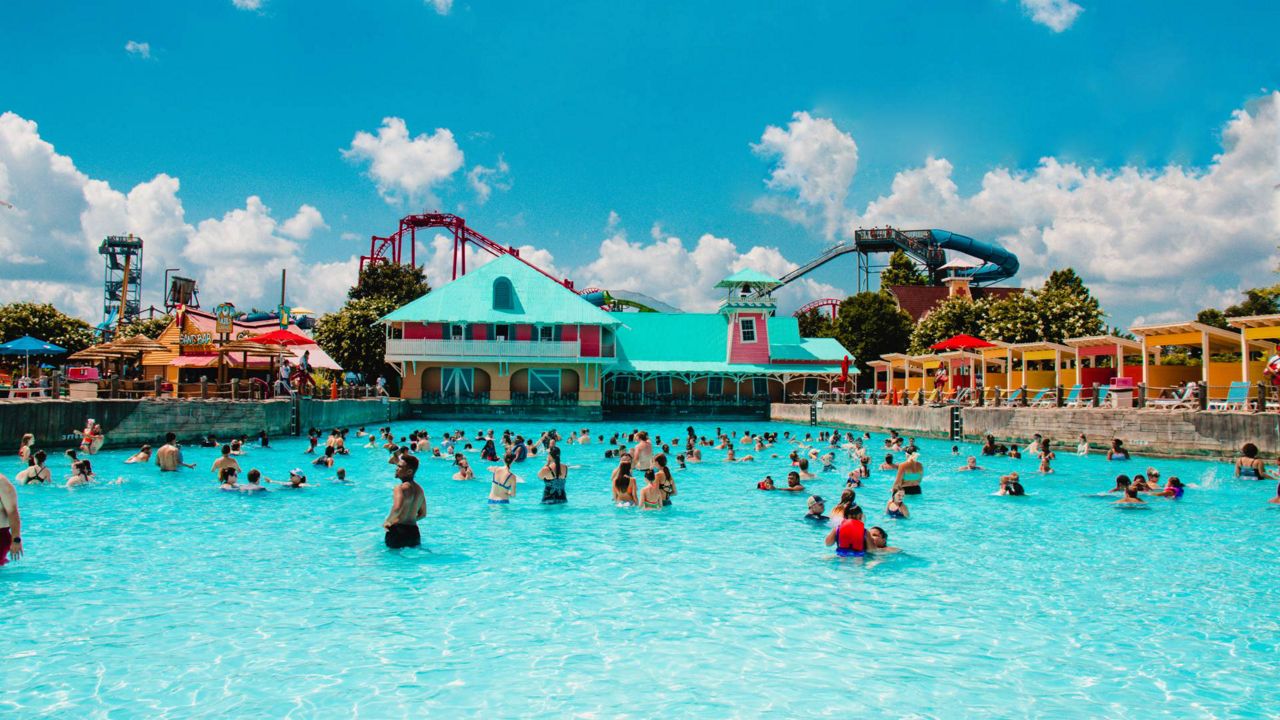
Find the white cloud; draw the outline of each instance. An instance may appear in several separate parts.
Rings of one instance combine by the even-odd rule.
[[[448,15],[452,8],[453,0],[424,0],[425,4],[432,6],[439,15]]]
[[[233,5],[238,9],[254,11],[260,10],[262,8],[264,0],[232,0]]]
[[[12,113],[0,114],[0,192],[14,207],[0,209],[0,251],[10,262],[0,264],[0,299],[27,298],[56,303],[61,309],[95,321],[100,318],[102,261],[96,249],[104,236],[132,232],[145,242],[144,305],[161,302],[163,269],[176,267],[199,281],[202,293],[210,303],[228,299],[240,306],[274,307],[278,299],[278,280],[281,267],[290,270],[290,299],[324,311],[339,306],[356,276],[357,257],[335,262],[304,263],[302,242],[325,227],[321,213],[305,204],[291,217],[279,222],[258,196],[247,198],[244,208],[229,211],[220,218],[188,223],[179,193],[179,179],[162,173],[123,192],[80,172],[69,157],[60,154],[39,135],[37,124]]]
[[[369,175],[376,183],[384,199],[392,203],[399,202],[406,198],[415,203],[424,200],[434,202],[433,189],[445,182],[463,166],[464,156],[451,131],[446,128],[438,128],[434,134],[423,134],[410,138],[405,120],[395,117],[386,117],[375,135],[361,130],[356,133],[349,147],[341,151],[344,157],[352,161],[369,163]]]
[[[777,160],[766,183],[770,189],[795,193],[802,208],[817,208],[821,212],[823,232],[830,238],[834,235],[845,212],[845,201],[858,165],[858,148],[852,136],[839,130],[829,118],[813,118],[806,112],[796,112],[786,129],[768,125],[759,143],[751,147],[761,157]]]
[[[483,205],[490,197],[494,188],[505,191],[511,188],[509,167],[503,157],[499,156],[496,167],[491,168],[481,165],[474,166],[467,174],[467,180],[468,184],[476,194],[478,204]]]
[[[1046,26],[1056,33],[1063,32],[1073,24],[1083,10],[1081,6],[1071,0],[1020,0],[1020,4],[1024,12],[1029,15],[1033,22]]]
[[[287,236],[299,240],[306,240],[317,230],[328,228],[319,210],[310,205],[304,204],[299,209],[296,214],[281,225],[281,232]]]
[[[130,40],[125,45],[126,52],[136,55],[144,59],[151,59],[151,49],[149,43]]]
[[[1088,167],[1046,156],[1032,172],[995,168],[984,174],[978,192],[962,196],[952,178],[952,164],[943,158],[928,158],[922,166],[897,173],[889,193],[869,203],[863,212],[850,215],[845,229],[888,224],[900,227],[939,227],[1003,244],[1019,256],[1022,280],[1072,265],[1100,297],[1104,306],[1122,323],[1139,316],[1192,316],[1199,308],[1219,302],[1224,292],[1274,283],[1280,230],[1280,93],[1272,93],[1235,112],[1222,132],[1223,149],[1205,169],[1172,165],[1155,170],[1128,166],[1115,169]]]

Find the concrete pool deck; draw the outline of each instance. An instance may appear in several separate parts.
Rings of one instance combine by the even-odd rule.
[[[1083,432],[1094,449],[1105,449],[1113,438],[1120,437],[1131,452],[1168,457],[1198,457],[1235,458],[1244,442],[1253,442],[1263,454],[1274,456],[1280,453],[1280,413],[1217,412],[1151,409],[963,407],[959,408],[965,442],[980,442],[988,433],[1003,443],[1010,440],[1027,441],[1036,433],[1051,438],[1057,446],[1074,448]],[[910,435],[943,439],[951,437],[952,407],[824,404],[818,411],[819,425],[887,430],[891,428]],[[809,424],[810,404],[774,403],[769,417],[776,421]]]

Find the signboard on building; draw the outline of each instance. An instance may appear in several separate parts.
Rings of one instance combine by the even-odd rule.
[[[220,335],[229,335],[233,330],[235,314],[236,314],[235,305],[225,302],[218,305],[214,308],[214,312],[216,319],[216,333]]]

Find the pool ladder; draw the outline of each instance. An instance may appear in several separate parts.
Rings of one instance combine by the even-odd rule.
[[[300,421],[300,395],[296,393],[292,395],[290,405],[290,431],[293,436],[300,436],[301,432]]]
[[[963,441],[964,437],[963,419],[960,406],[952,406],[950,409],[951,416],[950,429],[950,441],[957,442]]]

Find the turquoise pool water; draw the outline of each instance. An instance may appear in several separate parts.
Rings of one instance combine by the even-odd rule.
[[[1280,709],[1279,509],[1266,503],[1276,486],[1232,480],[1229,465],[1137,458],[1128,465],[1061,454],[1055,476],[1038,477],[1033,460],[987,459],[988,473],[957,473],[950,442],[922,441],[926,494],[910,499],[911,520],[883,519],[890,473],[877,471],[859,492],[859,502],[905,553],[874,564],[832,557],[819,530],[802,521],[805,497],[753,489],[764,473],[785,477],[787,447],[779,458],[728,466],[710,449],[703,464],[678,473],[674,508],[646,513],[612,507],[602,445],[566,447],[569,505],[540,506],[541,482],[526,483],[510,507],[486,505],[487,481],[457,483],[447,462],[424,460],[420,476],[430,506],[421,550],[387,551],[380,527],[393,485],[385,451],[356,448],[339,462],[353,483],[332,483],[331,472],[308,467],[315,488],[250,497],[219,492],[208,468],[215,450],[188,448],[199,469],[163,476],[152,466],[126,466],[122,450],[94,457],[99,479],[127,478],[122,485],[20,488],[28,556],[0,570],[0,714],[6,717],[676,717],[841,716],[1154,717],[1266,716]],[[1182,501],[1153,500],[1146,510],[1121,510],[1097,496],[1119,471],[1133,472],[1149,463],[1191,485]],[[307,460],[304,441],[281,439],[240,459],[276,479]],[[851,463],[841,454],[837,472],[823,474],[809,487],[834,502]],[[1019,469],[1031,497],[994,497],[999,472]],[[462,427],[470,435],[494,424],[430,422],[428,430]],[[682,435],[685,423],[645,425],[663,437]],[[730,426],[807,433],[808,427],[756,423]],[[536,436],[543,423],[524,423],[513,428]],[[10,457],[1,468],[12,478],[22,466]],[[64,477],[68,463],[60,455],[50,463]],[[592,433],[630,429],[605,423]],[[541,459],[520,469],[531,479]]]

